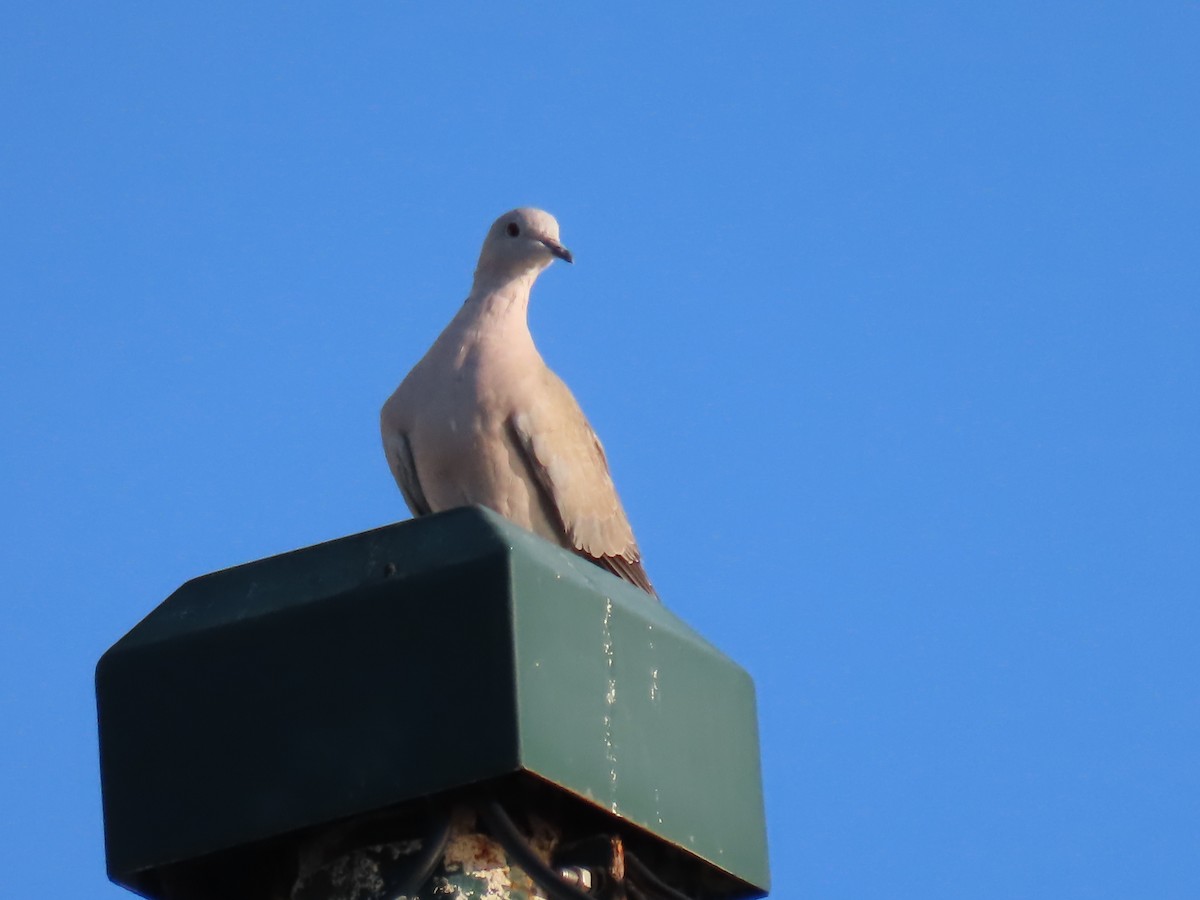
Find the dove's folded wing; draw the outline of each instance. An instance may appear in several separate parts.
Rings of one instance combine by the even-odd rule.
[[[516,445],[521,451],[537,486],[545,493],[548,504],[558,515],[568,545],[587,558],[656,596],[641,562],[640,552],[616,491],[601,444],[569,390],[557,376],[546,369],[545,380],[532,403],[512,415],[508,423]]]
[[[410,510],[415,517],[429,515],[432,511],[418,477],[411,445],[406,435],[401,431],[385,432],[385,452],[393,475]]]

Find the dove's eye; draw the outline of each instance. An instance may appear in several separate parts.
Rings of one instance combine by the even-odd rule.
[[[517,237],[520,233],[520,227],[514,222],[507,224],[506,233],[511,237]]]

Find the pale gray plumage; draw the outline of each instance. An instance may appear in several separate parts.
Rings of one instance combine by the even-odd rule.
[[[418,516],[471,504],[486,506],[524,527],[573,551],[655,595],[641,562],[638,546],[611,479],[603,448],[566,385],[547,367],[534,344],[526,320],[530,292],[536,278],[556,257],[571,263],[572,255],[560,244],[557,220],[544,211],[521,207],[500,217],[492,226],[483,244],[470,295],[453,319],[388,400],[380,413],[383,444],[391,470],[412,513]]]

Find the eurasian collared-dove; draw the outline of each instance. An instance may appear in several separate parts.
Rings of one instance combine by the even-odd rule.
[[[485,238],[469,296],[460,310],[383,406],[381,417],[383,443],[389,465],[410,510],[416,517],[470,504],[485,505],[519,525],[569,549],[657,597],[644,569],[635,537],[614,487],[602,446],[566,385],[547,367],[535,346],[526,321],[532,283],[555,257],[572,263],[572,254],[560,243],[558,222],[548,213],[534,208],[518,208],[498,218]]]

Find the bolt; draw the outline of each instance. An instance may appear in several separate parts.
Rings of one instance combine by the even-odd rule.
[[[590,870],[579,866],[563,867],[559,870],[559,874],[562,879],[568,883],[586,892],[590,892],[593,885],[592,874]]]

